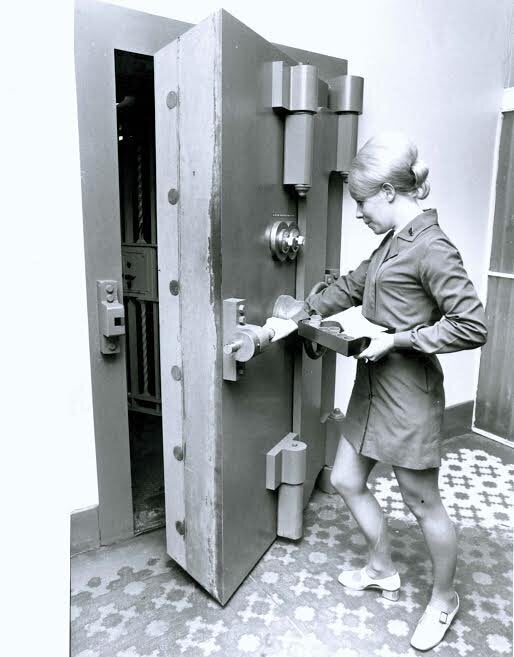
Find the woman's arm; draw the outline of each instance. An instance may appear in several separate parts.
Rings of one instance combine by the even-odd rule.
[[[426,353],[446,353],[479,347],[486,342],[487,334],[484,309],[464,268],[460,254],[450,241],[444,237],[440,237],[429,243],[420,261],[420,275],[422,284],[425,290],[436,302],[442,315],[441,319],[432,325],[420,325],[410,330],[395,334],[394,339],[395,347],[412,349]]]
[[[362,262],[355,270],[343,276],[339,277],[336,281],[320,292],[309,296],[305,302],[306,310],[310,313],[314,312],[322,316],[327,316],[346,309],[352,306],[357,306],[362,304],[364,289],[370,258]]]

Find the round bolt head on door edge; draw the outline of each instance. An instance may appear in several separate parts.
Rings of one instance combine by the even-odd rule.
[[[179,198],[179,193],[177,189],[173,188],[169,190],[168,195],[168,200],[171,205],[174,205],[178,202]]]
[[[178,103],[178,96],[176,92],[174,91],[170,91],[167,95],[166,100],[166,104],[169,109],[172,109],[176,107]]]

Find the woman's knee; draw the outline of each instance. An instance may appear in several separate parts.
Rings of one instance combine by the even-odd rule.
[[[353,473],[347,472],[343,472],[333,467],[330,479],[330,483],[343,498],[348,498],[362,494],[367,489],[366,479],[362,477],[356,477]]]
[[[399,472],[395,467],[395,471],[403,500],[408,508],[418,520],[422,520],[436,512],[441,508],[442,504],[437,483],[436,473],[428,473],[424,471]]]
[[[429,491],[409,490],[401,489],[402,498],[407,507],[416,518],[418,520],[422,520],[438,511],[441,508],[442,504],[438,491]]]
[[[419,520],[421,520],[431,513],[435,507],[434,501],[427,496],[418,494],[413,492],[408,493],[402,492],[402,495],[404,502],[413,515]]]
[[[343,437],[340,438],[338,448],[330,479],[332,485],[340,495],[344,498],[361,494],[367,490],[366,483],[370,473],[376,463],[376,461],[357,453],[352,445]]]

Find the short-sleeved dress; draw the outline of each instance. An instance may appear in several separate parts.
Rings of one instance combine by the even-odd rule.
[[[460,254],[439,226],[436,211],[432,209],[419,214],[395,236],[390,232],[370,257],[355,270],[306,300],[307,310],[326,316],[362,303],[362,314],[372,322],[395,330],[394,349],[377,362],[358,360],[356,377],[343,427],[343,434],[359,453],[385,463],[412,469],[426,469],[440,466],[440,439],[445,400],[442,369],[435,354],[475,348],[485,343],[487,336],[484,309],[464,268]]]

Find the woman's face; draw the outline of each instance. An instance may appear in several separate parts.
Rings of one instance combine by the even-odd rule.
[[[392,212],[392,204],[386,191],[380,190],[378,193],[361,201],[357,201],[356,216],[358,219],[362,219],[365,224],[376,234],[383,234],[394,228]]]

